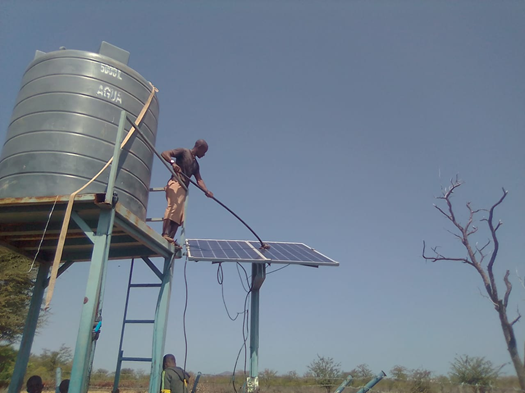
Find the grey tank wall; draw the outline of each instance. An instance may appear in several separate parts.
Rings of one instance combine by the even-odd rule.
[[[79,189],[97,173],[112,156],[121,109],[126,110],[135,120],[151,93],[151,86],[141,75],[118,60],[127,61],[126,52],[113,47],[115,56],[72,50],[63,50],[47,53],[38,52],[24,74],[0,158],[0,198],[11,198],[68,195]],[[121,203],[138,217],[145,219],[150,184],[153,154],[135,133],[122,152],[115,186]],[[158,102],[155,96],[143,120],[141,128],[151,143],[155,145],[159,108]],[[83,193],[105,193],[110,169],[108,167]],[[101,52],[111,54],[111,50],[102,43]],[[131,126],[126,124],[126,134]]]

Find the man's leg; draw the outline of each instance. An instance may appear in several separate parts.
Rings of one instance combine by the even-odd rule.
[[[178,223],[183,221],[184,213],[184,200],[187,192],[177,182],[170,180],[166,188],[167,207],[164,215],[163,222],[162,236],[170,243],[174,243],[177,247],[181,247],[175,242],[174,238],[180,224]],[[178,218],[179,222],[173,221]]]
[[[173,239],[175,238],[175,235],[180,225],[177,223],[171,220],[170,219],[170,223],[168,232],[168,236]]]
[[[163,229],[162,236],[171,243],[176,243],[174,239],[176,233],[180,225],[177,223],[169,219],[164,219],[163,222]]]
[[[175,223],[171,220],[167,218],[163,218],[163,225],[162,236],[171,243],[173,243],[174,234],[173,227]],[[175,231],[176,233],[177,226],[175,227]]]
[[[173,224],[176,224],[169,218],[173,209],[175,208],[174,204],[176,200],[176,193],[174,190],[174,186],[172,181],[169,181],[167,186],[165,187],[167,206],[164,216],[163,221],[162,231],[162,235],[168,242],[173,243],[174,241],[174,236],[178,227],[179,226],[175,227],[175,231],[173,231]]]
[[[172,221],[167,218],[164,218],[163,221],[162,232],[162,236],[168,235],[169,231],[170,221]]]

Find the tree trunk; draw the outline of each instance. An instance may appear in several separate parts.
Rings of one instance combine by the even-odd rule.
[[[509,353],[515,369],[521,389],[525,392],[525,369],[518,352],[517,347],[516,339],[514,334],[513,327],[509,322],[506,313],[506,309],[500,301],[497,310],[499,315],[502,328]]]

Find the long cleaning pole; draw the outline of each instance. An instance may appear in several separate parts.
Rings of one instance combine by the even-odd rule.
[[[177,173],[173,169],[162,157],[151,143],[144,135],[138,126],[128,117],[126,117],[128,121],[134,126],[141,138],[155,155],[160,159],[163,164],[167,167],[170,172],[178,178]],[[258,240],[261,244],[261,249],[270,249],[269,245],[265,244],[261,239],[249,225],[230,209],[216,198],[213,195],[211,198],[219,204],[238,219],[242,223],[247,227]],[[184,173],[180,172],[187,180],[202,191],[207,192],[200,187],[200,186]]]

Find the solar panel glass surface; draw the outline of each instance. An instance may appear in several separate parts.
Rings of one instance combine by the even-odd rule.
[[[338,266],[339,263],[329,258],[308,246],[301,243],[269,242],[265,243],[271,247],[268,249],[260,249],[260,243],[251,241],[218,240],[204,239],[188,239],[186,242],[188,253],[188,259],[196,261],[229,262],[275,263],[288,264],[297,264],[313,266]]]
[[[270,242],[269,241],[270,249],[261,251],[264,256],[273,260],[286,261],[302,261],[321,262],[334,263],[334,261],[320,253],[305,245],[306,244],[296,243]],[[249,243],[256,248],[261,243],[254,242]]]

